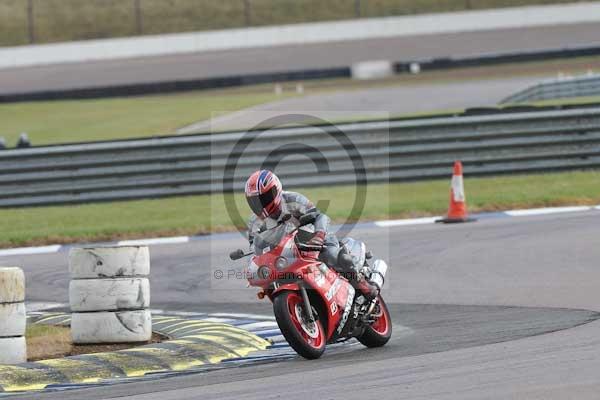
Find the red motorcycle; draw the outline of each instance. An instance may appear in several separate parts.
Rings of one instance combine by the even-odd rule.
[[[276,320],[283,335],[292,348],[300,355],[308,359],[317,359],[323,354],[326,344],[344,341],[355,337],[366,347],[381,347],[389,341],[392,333],[392,325],[389,312],[381,295],[369,300],[353,287],[349,280],[365,279],[381,288],[388,267],[383,260],[377,260],[370,266],[367,260],[373,257],[366,250],[363,242],[348,238],[342,240],[339,260],[345,267],[343,273],[333,270],[319,260],[320,247],[307,245],[313,233],[306,227],[314,222],[317,214],[306,214],[298,220],[290,217],[256,235],[253,244],[253,252],[245,253],[242,249],[231,252],[230,259],[236,260],[246,256],[252,256],[245,273],[250,285],[261,288],[257,296],[261,299],[266,296],[272,301]],[[348,277],[348,272],[357,276]]]

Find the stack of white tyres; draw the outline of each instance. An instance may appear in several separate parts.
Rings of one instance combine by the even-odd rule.
[[[150,304],[150,286],[148,278],[150,271],[149,251],[147,246],[125,246],[121,247],[73,248],[69,255],[69,266],[71,278],[69,289],[69,296],[72,315],[71,328],[73,344],[146,342],[151,339],[152,331],[151,315],[148,308]]]
[[[25,279],[23,271],[19,268],[15,267],[0,267],[0,364],[13,364],[25,362],[27,358],[25,335],[26,324],[25,291]]]

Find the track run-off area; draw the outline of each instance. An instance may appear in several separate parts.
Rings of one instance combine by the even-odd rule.
[[[574,24],[487,30],[475,32],[446,33],[296,45],[262,47],[136,58],[15,68],[0,69],[0,94],[28,92],[46,90],[58,90],[163,81],[179,81],[245,74],[253,74],[344,66],[367,60],[407,61],[451,57],[463,57],[494,53],[525,52],[581,46],[594,46],[600,44],[600,23],[591,22]]]
[[[600,380],[597,374],[600,363],[600,306],[597,284],[600,280],[598,234],[599,210],[568,213],[479,220],[473,223],[452,225],[373,226],[359,225],[350,235],[365,241],[377,256],[388,260],[390,265],[384,295],[391,309],[396,332],[387,347],[374,350],[352,345],[334,348],[318,361],[306,361],[297,357],[287,357],[215,370],[62,392],[24,394],[9,398],[63,399],[105,399],[125,396],[135,399],[177,399],[200,398],[241,399],[275,398],[304,399],[308,397],[356,399],[372,396],[385,399],[412,398],[461,399],[498,398],[595,398]],[[187,243],[156,245],[151,247],[152,307],[172,311],[272,314],[270,303],[256,299],[254,289],[248,288],[235,272],[243,269],[243,263],[229,261],[226,254],[233,249],[245,246],[242,236],[220,235]],[[1,257],[0,264],[21,266],[27,274],[27,301],[67,303],[68,283],[67,252]],[[216,279],[216,271],[224,272],[224,278]]]

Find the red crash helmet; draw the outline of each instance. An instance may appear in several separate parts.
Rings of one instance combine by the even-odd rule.
[[[256,215],[261,218],[276,217],[280,214],[281,208],[282,186],[280,181],[274,173],[268,170],[261,170],[253,173],[246,182],[245,191],[245,195],[249,206]]]

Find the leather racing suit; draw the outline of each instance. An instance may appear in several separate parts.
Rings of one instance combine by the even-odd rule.
[[[315,232],[323,232],[325,235],[323,244],[324,246],[320,254],[320,260],[330,267],[336,269],[337,265],[337,260],[340,249],[339,241],[335,235],[329,232],[330,218],[326,215],[320,212],[310,200],[300,193],[288,191],[282,191],[281,211],[276,219],[271,217],[262,219],[253,214],[248,223],[248,239],[251,246],[254,240],[254,235],[258,232],[276,225],[282,218],[288,214],[292,216],[295,220],[296,225],[298,225],[298,220],[302,215],[317,211],[318,215],[314,223]]]

